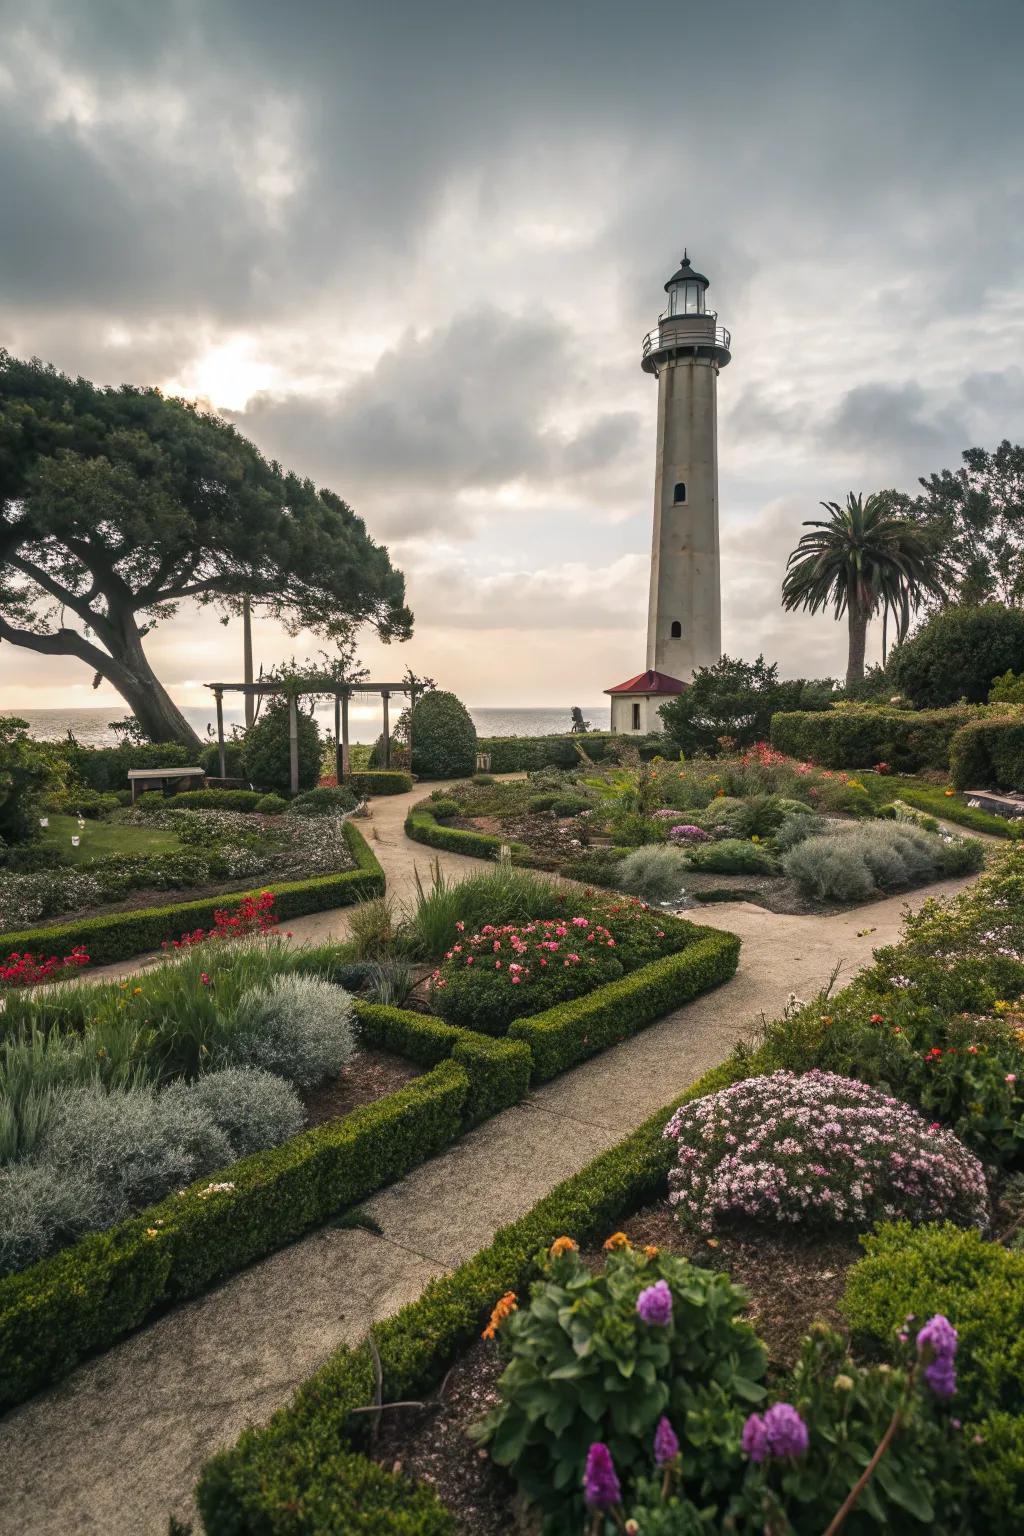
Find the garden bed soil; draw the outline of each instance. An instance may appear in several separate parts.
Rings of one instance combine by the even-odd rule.
[[[768,1347],[771,1373],[794,1364],[803,1334],[818,1320],[840,1327],[838,1307],[848,1269],[863,1253],[854,1233],[815,1233],[739,1228],[710,1240],[682,1232],[670,1206],[664,1201],[645,1208],[621,1224],[634,1246],[652,1244],[707,1267],[725,1271],[750,1294],[747,1315]],[[498,1346],[480,1340],[463,1353],[422,1409],[396,1409],[383,1415],[374,1454],[379,1463],[432,1486],[454,1516],[459,1536],[535,1536],[540,1524],[519,1506],[512,1479],[469,1440],[467,1431],[498,1399],[497,1383],[505,1364]],[[603,1266],[605,1256],[599,1248],[583,1252],[584,1261],[596,1270]]]
[[[343,1117],[353,1110],[367,1104],[379,1101],[422,1074],[422,1069],[411,1062],[390,1052],[370,1047],[359,1047],[348,1065],[339,1076],[302,1095],[307,1118],[306,1129]]]

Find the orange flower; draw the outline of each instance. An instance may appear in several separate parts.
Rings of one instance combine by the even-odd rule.
[[[649,1261],[659,1256],[659,1249],[656,1245],[650,1244],[645,1246],[644,1251],[645,1256]]]
[[[486,1340],[494,1340],[498,1329],[507,1317],[517,1309],[517,1300],[514,1292],[508,1291],[499,1300],[492,1311],[490,1322],[482,1334],[482,1338]]]
[[[612,1251],[631,1248],[631,1244],[625,1233],[620,1231],[614,1233],[604,1242],[603,1247],[604,1251]]]
[[[574,1251],[578,1251],[578,1246],[574,1240],[567,1236],[563,1235],[556,1239],[551,1246],[550,1251],[550,1257],[556,1258],[567,1252]]]

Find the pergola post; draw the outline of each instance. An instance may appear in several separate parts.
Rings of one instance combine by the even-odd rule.
[[[293,693],[289,693],[289,737],[290,759],[290,784],[292,794],[297,794],[299,789],[298,719],[297,696]]]
[[[408,735],[409,763],[409,772],[412,773],[413,763],[413,717],[417,695],[415,687],[410,687],[409,692],[409,712]]]
[[[218,688],[215,692],[218,740],[219,769],[221,779],[226,778],[226,761],[223,712],[223,691]]]
[[[383,744],[384,766],[385,771],[390,768],[390,742],[389,719],[389,701],[390,695],[386,690],[382,690],[381,695],[383,710]]]
[[[343,779],[343,768],[340,719],[341,709],[341,695],[336,691],[334,695],[334,725],[335,747],[335,775],[339,786]]]
[[[343,779],[347,780],[350,774],[349,721],[349,711],[350,695],[347,690],[342,696],[341,707],[341,773],[339,783]]]

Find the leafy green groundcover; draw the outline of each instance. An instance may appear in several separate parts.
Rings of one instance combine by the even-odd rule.
[[[522,1100],[531,1086],[642,1027],[734,973],[740,941],[715,930],[694,929],[692,944],[586,996],[516,1023],[522,1037],[491,1038],[420,1013],[356,1001],[362,1038],[433,1069],[397,1093],[197,1182],[184,1200],[174,1197],[105,1232],[92,1235],[21,1273],[0,1280],[0,1408],[11,1405],[67,1372],[82,1356],[108,1346],[163,1305],[184,1298],[282,1246],[436,1154],[469,1127]],[[201,1192],[224,1181],[234,1188],[211,1196]]]
[[[78,945],[84,947],[94,965],[111,963],[153,950],[187,932],[211,926],[215,911],[264,890],[273,891],[275,915],[284,920],[349,904],[383,894],[386,880],[375,856],[353,821],[345,822],[345,838],[357,868],[289,883],[270,882],[253,890],[223,893],[215,898],[173,903],[158,907],[114,913],[0,935],[0,953],[67,954]]]
[[[383,1401],[397,1401],[432,1390],[462,1348],[474,1341],[497,1297],[509,1290],[520,1291],[536,1273],[536,1256],[563,1233],[584,1244],[607,1235],[624,1216],[663,1194],[675,1149],[661,1134],[677,1104],[717,1091],[731,1083],[783,1065],[777,1036],[768,1049],[738,1051],[615,1147],[556,1188],[520,1220],[499,1230],[492,1244],[455,1271],[430,1283],[420,1298],[372,1330],[383,1372]],[[359,1490],[380,1534],[446,1532],[438,1501],[425,1511],[422,1492],[406,1482],[404,1502],[393,1484],[388,1484],[387,1503],[369,1488],[365,1462],[353,1455],[367,1432],[367,1415],[353,1412],[372,1401],[375,1369],[369,1347],[339,1349],[264,1428],[247,1430],[233,1448],[214,1457],[205,1467],[196,1493],[207,1536],[235,1536],[256,1531],[272,1536],[339,1536],[348,1528],[330,1503],[341,1498],[340,1485]],[[1003,1249],[955,1230],[950,1243],[963,1249],[923,1284],[912,1260],[904,1267],[892,1251],[870,1250],[862,1283],[850,1282],[848,1312],[852,1324],[883,1347],[890,1328],[912,1310],[922,1316],[946,1309],[955,1320],[979,1316],[986,1340],[965,1338],[961,1369],[970,1371],[965,1354],[973,1350],[977,1370],[1000,1372],[1000,1388],[991,1402],[984,1398],[986,1439],[972,1451],[982,1530],[1012,1530],[1024,1526],[1024,1417],[1021,1413],[1019,1338],[1024,1317],[1024,1275],[1019,1257],[1009,1262]],[[994,908],[1001,899],[998,877],[989,877]],[[859,986],[856,982],[830,1000],[831,1008]],[[978,1250],[986,1262],[977,1266],[969,1249]],[[912,965],[911,946],[903,944],[908,968]],[[969,1298],[977,1284],[978,1303]]]

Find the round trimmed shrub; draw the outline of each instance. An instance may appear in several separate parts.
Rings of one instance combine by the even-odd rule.
[[[303,1106],[293,1087],[279,1076],[257,1068],[226,1068],[204,1074],[190,1084],[176,1084],[167,1090],[165,1097],[177,1094],[198,1104],[230,1142],[233,1157],[237,1159],[280,1144],[298,1134],[306,1122]]]
[[[348,786],[318,786],[299,795],[288,804],[287,809],[290,814],[311,817],[338,816],[346,814],[354,810],[358,802],[354,793]]]
[[[993,602],[974,606],[957,606],[940,610],[922,624],[912,636],[892,651],[885,672],[887,684],[891,681],[893,691],[905,694],[918,709],[949,706],[964,698],[971,703],[985,703],[994,680],[1009,671],[1024,671],[1024,610]]]
[[[551,812],[558,817],[569,817],[574,816],[589,808],[591,801],[584,795],[564,789],[539,793],[531,796],[528,801],[528,810],[535,813]]]
[[[232,1029],[220,1053],[226,1065],[257,1067],[275,1074],[302,1088],[310,1088],[342,1071],[355,1050],[354,1009],[351,997],[341,988],[317,977],[285,974],[275,977],[267,988],[252,988],[240,997]]]
[[[677,1165],[669,1174],[670,1200],[685,1228],[710,1232],[722,1220],[866,1227],[886,1217],[901,1216],[917,1223],[945,1219],[963,1226],[984,1227],[988,1219],[988,1197],[982,1164],[951,1131],[939,1129],[908,1105],[854,1079],[814,1070],[800,1076],[788,1071],[750,1078],[679,1108],[663,1133],[678,1144]]]
[[[776,872],[776,863],[770,852],[759,844],[734,838],[726,838],[721,840],[694,847],[689,853],[688,857],[692,867],[706,873],[725,874],[769,875]]]
[[[263,717],[246,733],[243,743],[243,758],[245,775],[258,790],[290,794],[290,741],[289,708],[287,700],[279,699],[269,704]],[[320,773],[321,748],[319,731],[314,719],[299,708],[298,715],[298,782],[300,790],[308,790],[316,786]]]
[[[255,810],[262,814],[282,814],[288,810],[289,802],[282,796],[271,792],[261,796],[256,803]]]
[[[618,888],[651,903],[683,902],[685,879],[691,867],[685,853],[674,847],[662,846],[640,847],[623,858],[617,869],[615,881]]]
[[[463,809],[457,800],[449,796],[432,796],[429,805],[430,812],[437,820],[444,820],[452,818],[461,814]]]
[[[453,693],[440,690],[426,692],[417,702],[412,712],[413,772],[424,779],[470,777],[474,770],[477,747],[477,733],[471,717],[465,707]]]

